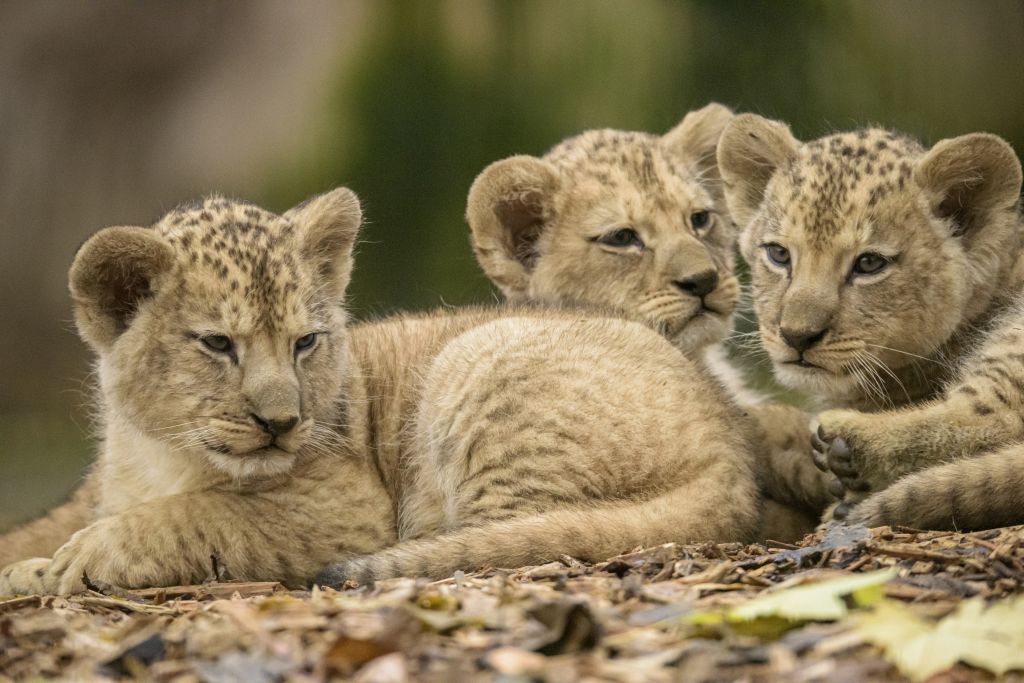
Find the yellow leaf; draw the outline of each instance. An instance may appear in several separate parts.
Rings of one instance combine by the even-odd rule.
[[[857,630],[866,640],[882,648],[888,660],[913,680],[922,680],[951,667],[959,661],[1000,675],[1010,670],[1024,669],[1024,596],[987,607],[981,597],[963,602],[956,611],[934,624],[914,616],[903,604],[883,603],[859,621]]]
[[[896,576],[895,569],[886,569],[787,589],[764,595],[731,610],[728,615],[730,621],[747,621],[763,617],[779,617],[794,621],[835,621],[846,615],[848,611],[846,597],[850,596],[855,606],[865,606],[875,603],[882,597],[884,584]]]

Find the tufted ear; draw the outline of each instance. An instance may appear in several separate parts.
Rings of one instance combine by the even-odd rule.
[[[520,155],[492,163],[476,178],[469,192],[466,217],[470,226],[472,245],[479,261],[488,277],[512,300],[526,297],[531,271],[537,259],[537,241],[554,216],[554,198],[560,186],[558,171],[551,164],[536,157]]]
[[[733,113],[728,107],[713,102],[698,110],[689,112],[678,125],[662,137],[662,147],[670,154],[685,161],[699,173],[702,178],[711,178],[717,186],[720,176],[716,155],[716,149],[723,130],[734,117]]]
[[[1022,180],[1021,163],[1010,145],[996,135],[977,133],[940,141],[915,165],[914,179],[929,195],[932,209],[937,215],[951,221],[955,237],[963,236],[968,246],[995,211],[1015,211],[1019,202]]]
[[[330,294],[338,299],[342,298],[350,280],[353,261],[352,252],[362,219],[360,203],[354,192],[343,186],[311,198],[284,213],[282,217],[296,225],[302,245],[302,257],[315,265]]]
[[[795,139],[787,125],[752,114],[742,114],[735,117],[724,130],[718,144],[717,157],[720,172],[724,182],[726,200],[732,217],[742,227],[747,225],[755,215],[764,197],[766,187],[776,170],[794,158],[800,143]]]
[[[173,268],[174,254],[172,247],[153,231],[139,227],[109,227],[98,232],[81,246],[69,271],[69,287],[73,303],[75,319],[81,337],[98,351],[107,350],[127,328],[142,302],[153,296],[160,286],[162,277]]]

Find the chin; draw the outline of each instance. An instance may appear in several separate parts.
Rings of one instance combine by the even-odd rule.
[[[821,367],[805,367],[790,363],[773,362],[774,373],[780,383],[787,387],[813,395],[822,395],[832,399],[844,399],[857,395],[859,391],[859,385],[853,377],[848,375],[838,375]]]
[[[691,354],[701,351],[709,345],[722,342],[728,334],[730,327],[728,319],[716,313],[703,312],[690,319],[683,328],[669,337],[674,346],[686,353]]]
[[[278,475],[288,472],[294,465],[296,458],[295,454],[273,447],[269,447],[239,455],[222,453],[214,451],[206,451],[205,455],[210,463],[217,469],[237,479],[264,476]]]

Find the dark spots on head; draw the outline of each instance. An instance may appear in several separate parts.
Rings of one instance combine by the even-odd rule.
[[[889,147],[887,140],[883,139],[879,139],[875,144],[875,148],[880,151],[888,149]]]
[[[200,215],[200,219],[206,222],[209,222],[213,220],[212,214],[208,211],[203,210]]]
[[[973,387],[968,385],[965,385],[958,388],[957,392],[970,396],[978,396],[978,390]]]
[[[36,568],[35,573],[36,577],[41,578],[45,575],[45,570],[42,568]]]
[[[979,402],[975,402],[972,406],[975,413],[980,416],[986,416],[992,414],[994,411],[994,409],[986,404]]]

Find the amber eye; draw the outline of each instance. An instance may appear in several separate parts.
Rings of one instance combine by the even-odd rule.
[[[595,241],[605,245],[618,248],[637,247],[642,249],[645,245],[636,231],[630,228],[621,228],[595,239]]]
[[[311,348],[315,343],[317,339],[317,333],[311,333],[299,338],[295,343],[295,350],[298,352]]]
[[[709,226],[710,222],[711,216],[709,211],[704,210],[695,212],[690,215],[690,223],[692,228],[698,231]]]
[[[210,350],[220,353],[230,353],[233,349],[233,344],[229,337],[222,335],[209,335],[199,338],[204,346]]]
[[[853,273],[866,275],[875,274],[881,271],[890,264],[891,260],[885,256],[872,252],[866,252],[858,257],[854,264],[853,269]]]
[[[763,246],[768,259],[772,263],[778,266],[788,268],[791,262],[791,256],[789,250],[777,243],[768,243]]]

